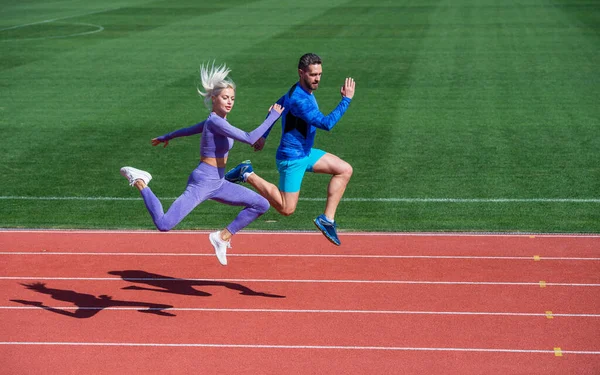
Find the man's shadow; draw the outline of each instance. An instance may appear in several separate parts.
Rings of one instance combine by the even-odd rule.
[[[125,281],[144,284],[154,287],[151,288],[133,285],[122,288],[128,290],[143,290],[175,294],[198,296],[211,296],[211,294],[193,287],[212,286],[218,286],[227,288],[233,290],[239,291],[241,295],[254,296],[273,298],[285,298],[285,296],[260,292],[255,291],[247,287],[240,284],[228,282],[204,280],[195,280],[175,278],[147,272],[139,270],[126,270],[122,271],[110,271],[109,274],[119,276]]]
[[[29,284],[20,284],[29,289],[44,294],[48,294],[55,300],[73,303],[78,308],[73,312],[53,307],[46,306],[41,302],[22,300],[11,300],[11,301],[31,306],[36,306],[55,313],[75,318],[91,318],[105,308],[118,307],[137,307],[146,308],[138,310],[140,312],[154,314],[162,316],[176,316],[164,310],[174,307],[169,305],[144,302],[113,300],[111,296],[104,295],[96,296],[89,294],[80,293],[70,290],[47,288],[45,284],[40,282]]]

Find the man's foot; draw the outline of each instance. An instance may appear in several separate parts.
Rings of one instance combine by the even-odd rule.
[[[222,240],[220,236],[220,231],[210,233],[209,238],[211,243],[215,250],[215,253],[221,265],[227,265],[227,260],[226,256],[227,248],[231,248],[230,242]]]
[[[329,241],[338,246],[342,245],[340,241],[337,236],[336,229],[337,225],[333,222],[329,221],[324,214],[320,214],[314,221],[314,222],[317,227]]]
[[[248,175],[253,172],[253,169],[250,160],[246,160],[239,164],[234,168],[225,174],[225,179],[230,182],[236,183],[245,182]]]
[[[120,174],[128,179],[130,185],[133,186],[136,180],[141,180],[147,185],[152,178],[152,176],[148,172],[131,167],[127,166],[120,169]]]

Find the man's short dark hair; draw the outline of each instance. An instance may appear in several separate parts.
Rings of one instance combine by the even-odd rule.
[[[321,58],[317,55],[313,53],[307,53],[302,56],[299,61],[298,65],[298,69],[305,70],[311,65],[316,64],[322,64],[322,62]]]

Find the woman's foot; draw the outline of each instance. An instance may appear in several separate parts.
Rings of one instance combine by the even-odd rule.
[[[130,186],[134,186],[137,181],[142,181],[144,186],[148,184],[153,177],[148,172],[131,167],[125,166],[120,169],[120,174],[127,178],[129,182]]]

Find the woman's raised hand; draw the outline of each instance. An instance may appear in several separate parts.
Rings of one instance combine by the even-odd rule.
[[[169,141],[163,138],[165,137],[162,136],[160,137],[154,138],[151,140],[152,146],[156,146],[162,143],[164,143],[164,146],[162,147],[167,147]]]
[[[278,112],[280,114],[284,111],[284,107],[276,103],[269,108],[269,113],[272,110],[274,110]]]

